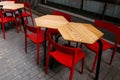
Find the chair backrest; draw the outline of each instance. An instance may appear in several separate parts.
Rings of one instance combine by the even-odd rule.
[[[24,11],[29,12],[31,14],[32,14],[31,7],[29,3],[27,2],[23,2],[25,9],[24,7]]]
[[[68,14],[63,12],[57,11],[53,11],[52,14],[55,15],[59,15],[63,16],[69,21],[71,21],[71,15]]]
[[[49,41],[48,48],[49,50],[47,51],[50,51],[50,47],[53,47],[54,49],[69,55],[72,55],[74,57],[77,55],[75,53],[79,50],[81,50],[79,48],[75,48],[63,46],[59,44],[54,41],[53,40],[50,34],[49,35]]]
[[[29,32],[40,34],[41,28],[36,26],[34,27],[35,26],[31,26],[26,23],[25,24],[25,32],[27,35],[27,31],[31,31]]]
[[[120,28],[114,24],[112,24],[108,22],[101,20],[95,20],[94,25],[96,26],[94,27],[101,28],[102,28],[108,31],[113,33],[116,37],[115,42],[115,46],[117,46],[118,42],[119,44],[120,38]]]

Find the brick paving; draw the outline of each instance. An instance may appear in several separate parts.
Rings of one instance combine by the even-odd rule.
[[[11,29],[6,30],[6,39],[5,41],[2,37],[2,33],[0,30],[0,80],[69,80],[69,69],[68,69],[65,67],[56,62],[53,65],[53,69],[49,69],[49,71],[47,75],[45,73],[45,68],[43,65],[43,58],[44,50],[42,45],[41,44],[40,51],[40,64],[38,67],[36,64],[36,45],[29,40],[28,41],[28,53],[25,53],[24,48],[24,33],[22,28],[22,31],[19,33],[18,34],[15,28],[11,28]],[[120,61],[119,63],[120,57],[120,53],[117,52],[113,61],[113,64],[110,66],[108,63],[110,59],[111,51],[112,50],[108,50],[103,53],[101,67],[100,71],[100,75],[99,80],[120,80]],[[83,45],[83,50],[86,54],[85,62],[84,73],[82,74],[80,73],[81,63],[80,61],[76,66],[73,78],[73,80],[94,80],[95,74],[95,72],[93,73],[90,72],[90,68],[91,68],[94,56],[94,53],[89,50],[84,46]],[[59,43],[67,43],[61,38],[60,38]],[[75,44],[76,43],[72,43],[73,47]]]

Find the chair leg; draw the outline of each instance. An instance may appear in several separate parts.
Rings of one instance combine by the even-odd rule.
[[[70,75],[69,80],[73,80],[72,79],[74,72],[74,68],[73,66],[70,72]]]
[[[84,62],[85,58],[83,58],[82,63],[81,73],[83,74]]]
[[[91,72],[93,73],[94,72],[94,68],[95,68],[98,57],[98,55],[96,53],[94,60],[94,62],[92,66]]]
[[[113,51],[110,62],[109,64],[111,65],[115,54],[115,50],[113,50]]]
[[[4,40],[6,38],[5,35],[5,27],[3,22],[2,24],[2,28],[3,36]]]
[[[48,67],[50,56],[51,55],[47,54],[46,61],[46,75],[48,72]]]
[[[37,56],[36,63],[38,66],[39,64],[40,53],[39,52],[40,44],[37,44],[37,53],[36,58]]]
[[[27,54],[27,37],[25,35],[25,51]]]

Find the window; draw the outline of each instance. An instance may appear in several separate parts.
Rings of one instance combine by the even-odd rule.
[[[95,19],[101,19],[101,18],[106,20],[114,22],[119,23],[118,21],[120,21],[120,14],[119,16],[120,12],[120,0],[47,0],[46,5],[47,5],[57,8],[65,10],[71,12],[81,15]],[[106,2],[107,4],[105,8],[105,6]]]

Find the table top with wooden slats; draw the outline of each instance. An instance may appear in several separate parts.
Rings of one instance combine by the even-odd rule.
[[[55,15],[46,15],[44,16],[40,16],[42,17],[35,18],[36,25],[42,27],[47,28],[51,28],[56,29],[62,25],[69,23],[63,16]]]
[[[10,4],[14,4],[16,2],[12,1],[1,1],[0,4],[0,6],[9,5]]]
[[[24,8],[24,4],[20,3],[16,3],[14,4],[4,5],[3,8],[4,9],[16,10],[17,9]]]
[[[78,42],[85,43],[93,44],[95,42],[104,35],[102,32],[97,29],[92,25],[91,24],[79,23],[71,22],[65,25],[63,25],[60,27],[58,29],[62,36],[65,40]]]

